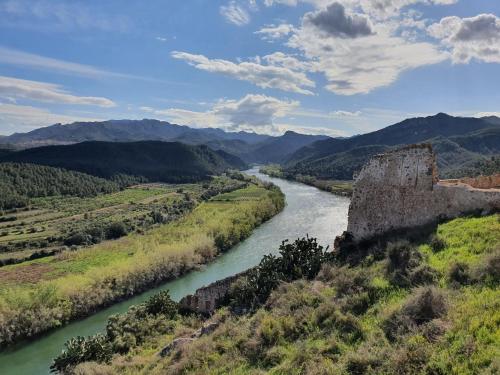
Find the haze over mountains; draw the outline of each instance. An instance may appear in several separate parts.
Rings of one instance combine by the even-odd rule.
[[[100,122],[78,122],[66,125],[58,124],[34,130],[27,133],[16,133],[0,140],[1,143],[8,144],[23,148],[51,145],[60,145],[91,141],[116,142],[129,142],[151,140],[171,142],[179,142],[194,145],[204,144],[215,150],[223,150],[240,157],[249,162],[263,163],[270,162],[280,162],[300,148],[315,141],[329,138],[324,136],[305,135],[287,131],[282,137],[276,137],[246,132],[227,132],[217,128],[193,128],[157,120],[143,119],[145,120],[112,120]]]
[[[183,177],[190,178],[217,172],[229,167],[241,169],[248,163],[281,163],[287,176],[308,175],[321,179],[337,179],[350,180],[366,161],[374,155],[403,145],[427,142],[433,144],[438,156],[437,162],[443,177],[455,177],[489,163],[500,154],[500,117],[473,118],[455,117],[442,113],[434,116],[408,119],[377,131],[348,138],[335,138],[300,134],[290,131],[277,137],[246,132],[233,133],[214,128],[192,128],[155,120],[120,120],[62,125],[58,124],[23,134],[18,133],[0,139],[0,143],[19,148],[27,148],[43,145],[65,145],[86,142],[80,145],[40,147],[18,152],[1,151],[0,161],[28,162],[72,169],[108,178],[111,172],[153,177],[159,175],[164,181],[166,175],[148,171],[152,164],[168,166],[167,170],[181,177],[183,167],[191,170]],[[121,167],[109,169],[114,162]],[[142,168],[147,172],[137,174]]]

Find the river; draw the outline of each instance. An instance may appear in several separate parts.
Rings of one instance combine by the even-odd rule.
[[[85,319],[71,323],[29,343],[24,343],[0,354],[0,375],[41,375],[48,374],[51,360],[59,354],[65,342],[71,337],[92,335],[104,329],[108,316],[126,311],[131,305],[140,303],[161,290],[168,289],[173,299],[177,300],[203,286],[218,280],[238,273],[258,264],[263,255],[277,252],[282,240],[287,239],[292,240],[307,235],[317,238],[322,245],[332,245],[334,238],[345,230],[347,225],[348,198],[336,196],[307,185],[269,177],[260,173],[254,168],[246,172],[266,181],[270,181],[279,186],[285,195],[287,204],[283,211],[256,229],[251,236],[200,270],[191,272],[173,281],[103,310]]]

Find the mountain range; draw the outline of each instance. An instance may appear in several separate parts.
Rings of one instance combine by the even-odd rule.
[[[27,133],[17,133],[0,139],[0,144],[12,146],[19,148],[28,148],[51,145],[64,145],[90,141],[117,142],[130,142],[154,140],[168,142],[179,142],[192,145],[206,145],[215,150],[222,150],[239,157],[247,162],[254,163],[282,162],[294,152],[302,147],[319,140],[327,139],[329,137],[298,134],[290,131],[279,137],[246,132],[227,132],[217,128],[193,128],[157,120],[145,119],[143,120],[112,120],[100,122],[77,122],[66,125],[58,124],[37,129]]]
[[[396,124],[377,131],[349,138],[332,138],[315,142],[296,151],[284,162],[285,175],[294,176],[301,174],[311,175],[320,179],[352,179],[353,174],[361,168],[372,156],[403,145],[418,143],[431,143],[436,151],[438,165],[443,177],[458,177],[462,171],[478,163],[500,154],[500,118],[496,117],[475,118],[455,117],[443,113],[433,116],[408,119]]]
[[[185,157],[196,166],[191,177],[214,173],[223,165],[241,169],[248,163],[268,164],[277,163],[283,165],[285,176],[293,178],[299,175],[307,175],[322,179],[333,179],[350,180],[366,161],[374,155],[404,145],[416,143],[432,143],[437,154],[437,163],[443,177],[459,177],[465,173],[481,173],[482,169],[490,170],[496,166],[500,151],[500,118],[493,116],[480,118],[468,117],[455,117],[442,113],[433,116],[412,118],[370,133],[344,138],[300,134],[290,131],[281,136],[274,136],[245,132],[228,132],[215,128],[192,128],[156,120],[114,120],[99,122],[78,122],[67,125],[58,124],[25,133],[19,133],[0,138],[0,146],[27,150],[18,152],[0,150],[0,161],[23,161],[67,168],[71,164],[73,169],[103,176],[113,173],[140,173],[138,166],[143,166],[147,172],[151,167],[149,162],[159,165],[168,164],[166,168],[178,176],[182,175],[182,163],[175,165],[159,159],[160,154],[170,160],[181,160]],[[86,159],[84,152],[103,152],[102,160],[95,160],[95,154]],[[102,163],[117,163],[122,167],[109,170]],[[55,151],[65,156],[55,161]],[[185,148],[181,145],[202,146],[202,148]],[[127,169],[126,161],[137,167]],[[131,144],[114,145],[115,142],[127,142]],[[108,151],[113,156],[108,160],[105,155]],[[85,159],[75,159],[73,152]],[[127,153],[139,153],[144,154],[132,156]],[[154,150],[159,151],[158,155],[150,154]],[[47,148],[35,146],[53,145]],[[148,179],[157,174],[157,169]],[[153,149],[146,150],[151,145]]]

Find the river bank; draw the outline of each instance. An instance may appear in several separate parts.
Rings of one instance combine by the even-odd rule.
[[[284,196],[275,188],[252,184],[245,188],[219,195],[203,203],[180,220],[158,227],[142,235],[136,234],[76,251],[68,251],[51,258],[45,258],[13,266],[5,266],[0,273],[0,278],[4,281],[0,287],[0,347],[28,338],[32,340],[35,336],[73,320],[87,316],[110,304],[130,297],[181,275],[210,261],[219,254],[250,235],[253,229],[280,211],[284,205]]]
[[[351,197],[353,192],[354,181],[349,181],[333,180],[319,179],[313,176],[303,175],[286,175],[283,171],[283,169],[280,165],[274,164],[259,167],[259,172],[272,177],[285,179],[302,183],[336,195]]]
[[[333,244],[334,237],[346,229],[347,221],[347,211],[349,202],[347,198],[335,196],[301,184],[279,179],[270,178],[259,173],[256,169],[249,171],[263,180],[275,183],[286,194],[287,204],[283,211],[253,231],[251,236],[222,255],[200,270],[191,272],[159,287],[125,301],[114,305],[83,320],[72,323],[61,329],[57,330],[30,343],[13,348],[7,352],[0,354],[0,369],[2,374],[46,374],[51,361],[61,350],[65,341],[77,335],[85,336],[94,334],[103,329],[108,317],[113,314],[126,311],[129,306],[143,302],[150,296],[162,290],[168,289],[174,300],[180,300],[183,296],[193,293],[202,286],[245,270],[258,264],[264,254],[276,252],[283,239],[287,238],[291,240],[308,234],[317,238],[325,245]]]

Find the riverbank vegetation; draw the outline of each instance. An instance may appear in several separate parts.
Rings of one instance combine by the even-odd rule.
[[[95,357],[74,367],[79,360],[64,368],[68,373],[87,374],[262,374],[474,374],[496,374],[500,369],[500,216],[459,218],[440,225],[431,236],[417,242],[395,239],[384,247],[373,246],[349,258],[337,252],[325,252],[311,238],[283,245],[280,257],[266,257],[256,269],[255,274],[237,282],[226,307],[219,310],[210,320],[212,330],[194,339],[188,339],[205,323],[201,317],[174,315],[144,319],[140,324],[148,325],[151,319],[159,319],[161,332],[147,336],[138,333],[141,343],[129,346],[123,353],[114,348],[105,360]],[[253,302],[245,311],[235,308],[249,301]],[[176,346],[170,345],[175,338],[179,339]],[[159,355],[161,348],[171,348]]]
[[[344,181],[342,180],[336,180],[320,179],[316,177],[305,174],[293,174],[287,173],[279,164],[272,164],[260,167],[259,171],[271,177],[283,178],[300,182],[337,195],[346,196],[352,196],[353,188],[353,181],[349,180]]]
[[[156,202],[159,206],[147,214],[142,213],[138,216],[154,223],[146,228],[136,225],[133,220],[116,225],[111,218],[122,213],[115,210],[116,205],[110,205],[111,209],[106,220],[112,222],[105,235],[120,239],[93,244],[84,227],[80,228],[85,241],[90,240],[80,247],[71,247],[51,256],[0,268],[0,346],[31,337],[75,319],[89,314],[104,306],[137,293],[181,274],[211,260],[215,256],[250,235],[252,229],[279,212],[284,207],[284,195],[271,184],[264,184],[236,172],[230,175],[235,178],[224,177],[205,184],[176,186],[172,192],[172,186],[146,187],[137,191],[131,189],[117,194],[142,194],[142,203]],[[85,207],[96,201],[85,202],[79,199],[73,207],[80,220],[86,215],[74,207],[81,204]],[[122,195],[97,198],[123,202]],[[180,208],[193,201],[185,211]],[[129,212],[129,203],[123,203],[128,208],[123,212]],[[101,210],[100,205],[96,202],[96,210]],[[148,189],[153,189],[156,194],[150,194]],[[59,205],[55,200],[49,204]],[[226,188],[228,192],[220,194]]]

